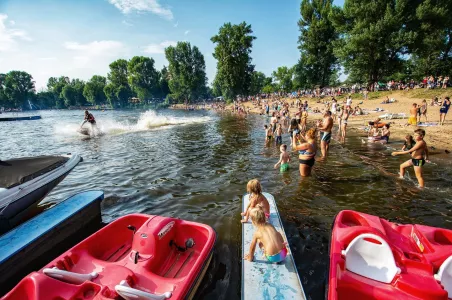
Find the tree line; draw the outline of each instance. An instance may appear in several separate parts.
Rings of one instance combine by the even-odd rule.
[[[213,56],[217,61],[216,74],[211,87],[207,86],[204,57],[197,47],[185,42],[180,42],[165,49],[165,55],[169,65],[161,70],[156,70],[153,58],[136,56],[129,60],[119,59],[110,64],[110,71],[106,77],[95,75],[88,82],[63,76],[48,78],[47,90],[36,93],[31,75],[20,71],[12,71],[6,74],[0,74],[0,107],[26,107],[27,100],[35,101],[44,108],[62,108],[77,105],[107,103],[116,108],[122,108],[146,102],[187,103],[218,96],[231,100],[237,97],[279,91],[288,92],[300,89],[338,85],[341,70],[348,75],[347,82],[371,84],[381,80],[418,80],[427,75],[451,75],[452,65],[452,0],[346,0],[343,7],[333,6],[333,0],[301,0],[300,11],[298,47],[300,51],[300,60],[293,66],[280,66],[269,77],[255,69],[251,57],[254,37],[251,25],[244,22],[237,24],[225,23],[211,39],[215,46]]]

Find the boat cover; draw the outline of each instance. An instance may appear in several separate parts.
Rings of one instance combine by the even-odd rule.
[[[66,163],[69,159],[68,157],[58,156],[40,156],[36,157],[23,158],[4,161],[0,160],[0,188],[10,188],[24,183],[51,171]]]

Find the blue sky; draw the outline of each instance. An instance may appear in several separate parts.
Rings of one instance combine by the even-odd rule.
[[[206,62],[206,71],[210,83],[213,79],[216,71],[216,60],[211,56],[215,45],[209,40],[226,21],[235,24],[244,21],[251,25],[256,37],[253,47],[252,57],[257,70],[263,72],[268,76],[279,66],[293,66],[300,56],[297,47],[299,10],[300,0],[191,0],[52,0],[0,0],[0,73],[5,73],[11,70],[23,70],[29,72],[34,77],[38,91],[45,86],[50,76],[65,76],[87,80],[94,74],[106,76],[109,63],[118,58],[130,58],[136,55],[153,57],[158,69],[167,64],[163,51],[167,45],[173,45],[178,41],[187,41],[199,48],[204,55]],[[342,5],[343,0],[336,0],[335,5]]]

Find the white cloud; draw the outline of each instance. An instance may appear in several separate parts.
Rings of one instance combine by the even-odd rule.
[[[190,32],[190,30],[188,30],[184,32],[184,35],[188,35]]]
[[[75,42],[65,42],[64,47],[69,50],[77,51],[82,54],[79,56],[91,56],[108,55],[110,56],[115,55],[125,49],[122,43],[117,41],[101,40],[103,41],[94,41],[89,43],[83,44]]]
[[[46,61],[53,61],[58,59],[55,57],[40,57],[39,60]]]
[[[122,12],[122,13],[127,14],[133,11],[142,12],[150,12],[154,14],[158,15],[166,19],[171,20],[173,19],[173,14],[171,10],[167,8],[162,7],[158,2],[158,0],[107,0],[112,4]]]
[[[8,17],[6,14],[0,14],[0,51],[11,51],[15,49],[19,40],[30,41],[32,40],[25,31],[18,29],[11,29],[6,26],[6,21]],[[12,24],[10,21],[9,24]],[[14,23],[15,25],[14,21],[11,21]]]
[[[154,54],[162,54],[164,53],[164,49],[170,46],[176,46],[177,42],[173,41],[167,41],[169,40],[165,41],[164,41],[158,44],[151,44],[145,47],[146,48],[142,51],[145,53]]]
[[[177,28],[179,24],[177,21],[174,25],[175,28]]]
[[[127,20],[123,20],[122,23],[123,24],[130,27],[130,26],[134,26],[135,25],[131,23],[126,21]]]
[[[14,20],[10,20],[9,23],[12,27],[13,26],[15,25],[15,21]]]

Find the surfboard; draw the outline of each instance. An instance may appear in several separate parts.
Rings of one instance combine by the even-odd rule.
[[[263,254],[261,250],[256,245],[255,258],[253,262],[242,259],[242,299],[246,300],[249,299],[298,299],[305,300],[306,298],[295,264],[290,248],[284,262],[279,264],[270,263],[266,259],[262,258]],[[270,205],[270,222],[282,235],[287,242],[287,240],[277,208],[274,197],[268,193],[263,193]],[[243,223],[242,228],[242,258],[248,253],[254,232],[254,228],[250,220],[248,223]],[[249,193],[243,196],[242,211],[244,211],[249,202]]]
[[[90,130],[87,128],[80,128],[76,130],[78,131],[77,132],[83,135],[85,135],[89,136],[90,134]]]

